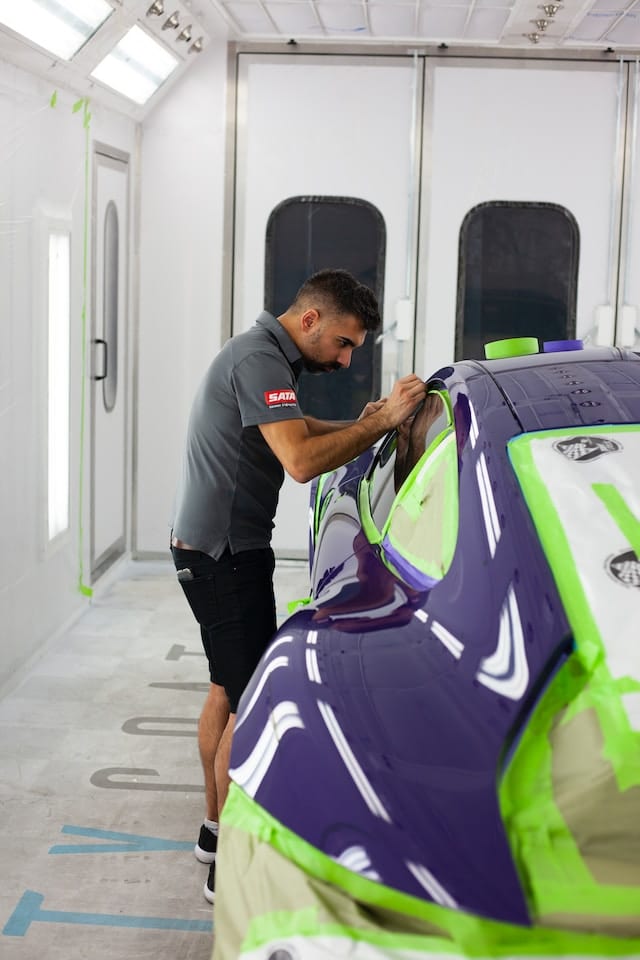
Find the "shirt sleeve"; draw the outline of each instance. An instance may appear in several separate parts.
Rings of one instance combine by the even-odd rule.
[[[269,353],[258,352],[244,358],[234,369],[232,375],[232,383],[235,391],[243,427],[279,421],[304,418],[297,401],[297,384],[292,370],[284,357],[281,359]]]

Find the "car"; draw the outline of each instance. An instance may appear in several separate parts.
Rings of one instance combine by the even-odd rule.
[[[512,344],[489,351],[493,359],[455,362],[427,379],[427,399],[413,418],[358,458],[313,483],[311,512],[311,594],[280,627],[239,704],[231,758],[231,789],[223,814],[218,856],[214,958],[254,960],[353,958],[640,956],[640,355],[571,341],[522,353]]]

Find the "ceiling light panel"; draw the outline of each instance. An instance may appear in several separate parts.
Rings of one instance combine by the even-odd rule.
[[[225,6],[232,18],[237,24],[241,31],[249,35],[277,35],[278,31],[263,8],[267,5],[254,2],[238,2],[225,4]]]
[[[569,39],[587,41],[598,41],[607,37],[609,32],[624,13],[636,5],[636,0],[623,0],[619,3],[613,5],[610,0],[597,0],[587,14],[574,28]],[[622,26],[627,19],[626,15],[619,25]],[[635,18],[635,9],[632,14]]]
[[[415,4],[409,5],[393,5],[371,4],[369,13],[372,35],[380,37],[396,37],[415,38],[416,21]]]
[[[420,9],[419,13],[424,13],[433,8],[449,8],[454,7],[459,8],[461,7],[468,10],[476,4],[471,0],[429,0],[425,3],[424,0],[419,5]]]
[[[322,28],[311,4],[304,2],[274,2],[269,4],[269,11],[279,31],[283,34],[291,36],[302,35],[308,36],[322,33]]]
[[[91,73],[92,77],[138,104],[144,104],[179,65],[179,59],[135,24],[113,49],[96,67]]]
[[[574,27],[567,39],[570,40],[578,40],[586,42],[595,42],[600,40],[610,28],[618,17],[619,13],[598,16],[590,14]]]
[[[465,7],[440,7],[421,10],[419,19],[418,32],[420,38],[437,40],[455,38],[465,38],[465,26],[469,10]]]
[[[113,7],[105,0],[0,0],[0,22],[12,30],[61,59],[70,60],[107,19],[113,12]]]
[[[362,35],[368,35],[368,26],[363,13],[362,3],[343,3],[317,2],[315,5],[321,20],[328,35],[347,36],[351,34]]]
[[[632,13],[625,14],[623,18],[611,29],[606,34],[606,41],[627,46],[640,44],[640,26],[635,9]]]
[[[486,8],[482,9],[476,8],[471,16],[465,32],[465,39],[474,41],[497,42],[501,37],[510,14],[510,10],[505,8]]]

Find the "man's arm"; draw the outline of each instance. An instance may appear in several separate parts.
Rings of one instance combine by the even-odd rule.
[[[294,480],[303,483],[322,473],[335,469],[362,453],[373,443],[408,417],[424,397],[426,390],[424,382],[413,373],[398,380],[384,403],[377,402],[377,409],[357,421],[316,435],[310,429],[306,419],[288,420],[259,424],[259,428],[265,440],[284,468]],[[322,421],[311,421],[317,424],[327,424]]]
[[[321,420],[305,415],[303,418],[307,425],[310,436],[320,436],[328,433],[332,433],[343,429],[358,421],[329,421]],[[380,409],[386,401],[386,397],[382,399],[368,402],[357,419],[361,420]]]

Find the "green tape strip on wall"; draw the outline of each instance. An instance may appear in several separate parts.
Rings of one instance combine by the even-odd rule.
[[[86,415],[87,311],[88,287],[88,262],[90,183],[90,127],[91,117],[88,98],[82,98],[73,103],[72,110],[74,114],[82,112],[83,126],[85,133],[84,184],[83,237],[82,299],[81,316],[81,353],[80,398],[79,463],[78,511],[78,590],[83,596],[91,597],[94,591],[84,581],[84,466]],[[56,108],[58,99],[58,91],[54,90],[48,102],[51,108]]]

